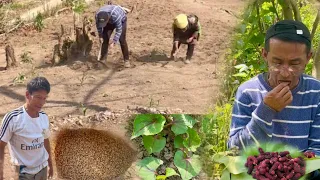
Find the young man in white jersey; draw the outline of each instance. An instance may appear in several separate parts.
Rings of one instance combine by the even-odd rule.
[[[48,117],[41,109],[45,103],[50,90],[50,85],[46,78],[42,77],[36,77],[27,84],[27,88],[25,96],[26,98],[26,103],[22,106],[6,114],[2,122],[0,133],[0,180],[2,180],[5,176],[5,172],[3,172],[4,154],[5,147],[8,143],[12,163],[16,165],[19,175],[19,180],[46,180],[48,175],[50,179],[53,175],[53,171],[50,151],[49,134],[49,121]]]

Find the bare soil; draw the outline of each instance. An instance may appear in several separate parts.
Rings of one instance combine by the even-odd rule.
[[[6,71],[0,71],[1,80],[0,85],[1,102],[0,107],[0,118],[9,111],[23,104],[26,82],[36,75],[45,76],[50,82],[52,87],[49,98],[44,110],[49,116],[52,122],[52,131],[58,130],[60,126],[73,124],[78,121],[68,121],[68,116],[77,117],[83,115],[83,107],[87,108],[86,116],[108,111],[128,114],[128,107],[147,106],[168,109],[173,113],[205,114],[214,105],[219,89],[219,67],[223,62],[223,56],[226,49],[230,44],[230,38],[238,20],[232,13],[239,14],[246,1],[242,0],[168,0],[164,1],[142,0],[119,0],[113,2],[126,7],[136,6],[133,12],[128,15],[128,24],[127,37],[130,53],[130,58],[133,68],[124,69],[120,47],[116,47],[109,52],[107,63],[107,68],[100,66],[93,61],[97,56],[98,46],[96,42],[90,57],[77,59],[59,66],[51,67],[48,63],[52,56],[53,47],[57,42],[57,34],[60,30],[60,23],[72,28],[73,22],[72,13],[66,12],[54,17],[49,18],[44,21],[46,27],[41,33],[29,28],[22,28],[10,34],[10,39],[14,47],[17,60],[21,60],[20,55],[29,51],[33,60],[33,64],[20,63],[18,68]],[[186,46],[183,46],[176,61],[168,60],[172,46],[172,35],[171,26],[174,16],[180,13],[193,13],[199,16],[203,31],[200,42],[196,48],[191,64],[185,65],[182,61],[186,53]],[[116,131],[123,131],[126,121],[130,118],[125,118],[121,116],[113,121],[105,121],[101,122],[105,128]],[[6,152],[5,173],[6,179],[11,179],[15,176],[9,162],[8,152]],[[5,68],[4,44],[0,44],[0,69]],[[98,5],[93,3],[84,13],[93,18]],[[26,79],[21,84],[12,82],[20,74],[26,75]]]

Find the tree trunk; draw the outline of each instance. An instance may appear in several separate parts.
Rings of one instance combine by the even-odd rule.
[[[260,6],[259,1],[256,1],[256,4],[255,4],[257,12],[258,24],[260,32],[262,35],[264,32],[264,28],[262,26],[260,14],[260,8],[259,10]]]
[[[7,64],[5,68],[6,70],[17,66],[15,55],[13,47],[12,48],[11,44],[8,43],[5,48],[6,58],[6,62]]]
[[[318,26],[320,18],[320,9],[319,9],[315,20],[313,24],[313,27],[311,33],[311,40],[312,40],[314,36]]]
[[[283,11],[284,19],[291,20],[295,19],[293,17],[293,12],[291,4],[291,0],[284,0],[284,2],[285,3],[281,4]]]
[[[316,52],[315,51],[315,55],[313,59],[314,59],[312,72],[312,76],[318,79],[320,79],[320,45],[319,45]]]
[[[274,1],[276,0],[272,0],[271,2],[273,7],[276,11],[275,11],[277,18],[276,22],[279,21],[280,21],[280,17],[277,11],[277,8]]]
[[[73,14],[74,21],[73,28],[70,29],[70,33],[68,35],[64,33],[64,28],[62,24],[61,27],[61,33],[58,37],[58,44],[55,45],[53,51],[52,65],[59,64],[60,62],[69,60],[75,57],[78,57],[78,55],[82,55],[83,57],[87,57],[90,53],[92,49],[93,43],[93,38],[91,33],[91,25],[92,25],[88,18],[86,16],[83,18],[82,27],[78,27],[76,24],[77,15]]]
[[[291,5],[292,9],[293,9],[295,20],[302,22],[300,21],[302,21],[301,18],[300,12],[298,7],[297,2],[296,0],[292,0],[290,1]]]

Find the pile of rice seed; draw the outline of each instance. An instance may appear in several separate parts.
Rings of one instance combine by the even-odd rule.
[[[59,178],[68,179],[113,179],[123,175],[136,159],[137,151],[127,142],[118,136],[107,131],[84,128],[78,129],[64,129],[58,132],[55,143],[54,152],[57,170]]]

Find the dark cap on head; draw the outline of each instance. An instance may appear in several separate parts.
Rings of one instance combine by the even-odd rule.
[[[277,37],[284,39],[301,42],[302,41],[307,43],[311,43],[311,37],[310,32],[306,26],[301,22],[300,21],[288,20],[282,20],[273,25],[268,29],[266,34],[265,41],[269,40],[270,38]]]
[[[98,22],[98,27],[105,27],[107,24],[109,20],[109,16],[107,12],[103,11],[100,11],[97,15],[97,19],[96,19]]]

